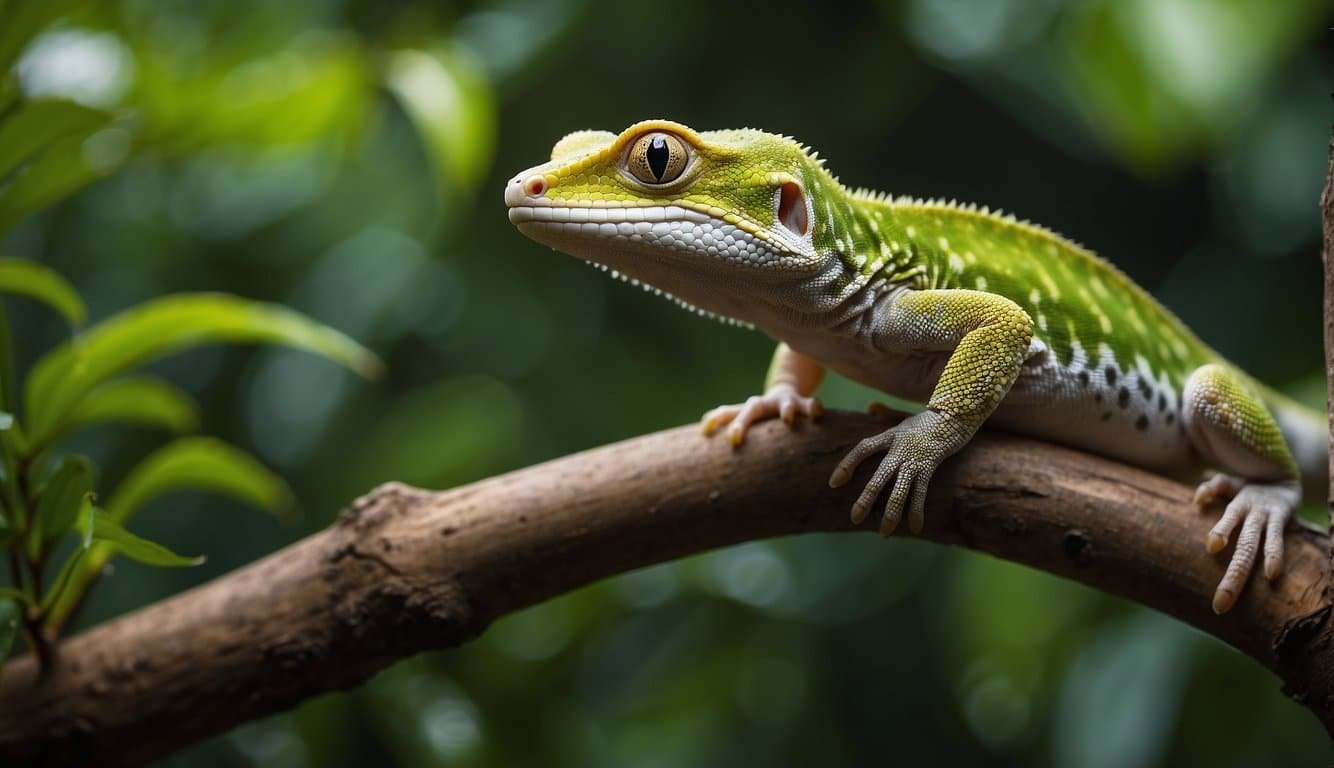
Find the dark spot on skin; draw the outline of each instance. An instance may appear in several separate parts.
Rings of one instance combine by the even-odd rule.
[[[1144,378],[1139,378],[1138,385],[1139,389],[1146,401],[1152,401],[1152,390],[1148,381]]]
[[[1174,423],[1176,419],[1176,415],[1169,412],[1166,416],[1166,422],[1170,425]]]
[[[1114,366],[1108,365],[1105,369],[1105,377],[1109,386],[1115,386],[1118,378],[1118,372]]]
[[[1130,392],[1126,387],[1122,386],[1118,392],[1118,403],[1119,407],[1124,408],[1128,406],[1130,396]]]
[[[1164,394],[1160,392],[1158,398],[1158,410],[1161,412],[1166,410],[1167,404],[1166,399]]]
[[[1105,422],[1105,421],[1109,421],[1112,415],[1112,412],[1104,412],[1101,416],[1101,420]]]
[[[1136,430],[1143,431],[1147,430],[1149,423],[1148,416],[1141,414],[1135,423]]]
[[[1078,379],[1081,386],[1088,386],[1090,379],[1088,372],[1085,370],[1081,370],[1078,374]]]

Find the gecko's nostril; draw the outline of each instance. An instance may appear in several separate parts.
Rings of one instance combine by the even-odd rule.
[[[546,180],[541,176],[533,176],[524,183],[524,189],[525,193],[532,197],[539,197],[545,193],[548,188]]]

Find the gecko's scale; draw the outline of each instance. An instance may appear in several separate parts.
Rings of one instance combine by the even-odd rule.
[[[668,121],[648,121],[616,134],[589,130],[569,135],[554,147],[551,161],[518,174],[505,188],[510,220],[527,236],[670,295],[703,311],[757,326],[779,342],[764,394],[705,415],[706,434],[725,426],[733,445],[741,442],[749,425],[764,418],[818,417],[820,405],[812,396],[825,367],[892,395],[927,404],[927,410],[856,446],[829,481],[841,486],[863,459],[886,453],[851,514],[859,522],[884,495],[883,533],[892,531],[906,510],[912,527],[920,527],[929,478],[942,461],[965,445],[984,420],[1013,431],[1075,446],[1179,477],[1196,476],[1207,466],[1225,472],[1200,484],[1195,503],[1227,505],[1206,546],[1219,552],[1240,523],[1237,547],[1213,603],[1220,613],[1235,603],[1264,541],[1264,572],[1271,580],[1281,573],[1283,530],[1300,500],[1299,479],[1322,488],[1328,448],[1321,418],[1264,387],[1221,358],[1135,283],[1089,251],[1040,227],[976,207],[887,196],[844,188],[812,153],[791,139],[754,130],[701,132]]]

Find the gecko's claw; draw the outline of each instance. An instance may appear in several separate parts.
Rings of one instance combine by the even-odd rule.
[[[1224,475],[1215,475],[1197,488],[1195,499],[1197,505],[1206,506],[1226,501],[1227,505],[1221,517],[1208,534],[1206,549],[1211,555],[1221,552],[1226,546],[1234,530],[1241,525],[1233,554],[1213,598],[1213,608],[1216,613],[1224,613],[1233,607],[1253,568],[1263,539],[1264,549],[1264,575],[1272,581],[1282,574],[1283,564],[1284,530],[1300,501],[1300,490],[1296,483],[1257,484]]]
[[[704,436],[711,436],[726,426],[725,436],[729,444],[735,447],[741,445],[750,426],[762,421],[777,417],[790,426],[794,425],[798,417],[803,415],[813,421],[818,419],[824,410],[818,398],[801,396],[791,385],[781,384],[771,388],[764,394],[751,397],[741,404],[719,406],[706,413],[701,422]]]

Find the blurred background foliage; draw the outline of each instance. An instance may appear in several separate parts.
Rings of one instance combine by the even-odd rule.
[[[67,276],[86,299],[91,320],[166,292],[215,289],[289,305],[368,344],[388,362],[387,379],[371,383],[290,349],[203,348],[152,366],[202,404],[200,431],[242,446],[289,481],[300,514],[284,523],[223,499],[179,494],[147,504],[135,522],[143,534],[210,557],[199,569],[160,571],[122,562],[97,588],[82,623],[97,622],[243,565],[323,526],[355,495],[390,478],[438,489],[697,418],[710,405],[738,400],[758,387],[771,346],[762,336],[698,318],[523,239],[507,223],[500,192],[509,174],[542,160],[563,133],[664,115],[703,129],[749,125],[790,134],[814,145],[849,184],[998,205],[1072,236],[1113,259],[1239,364],[1317,405],[1322,397],[1317,200],[1325,168],[1334,62],[1315,44],[1334,18],[1329,0],[885,0],[827,7],[775,0],[760,7],[684,1],[667,5],[570,0],[423,2],[419,0],[109,0],[94,4],[60,1],[72,13],[21,49],[17,83],[29,97],[61,97],[113,112],[117,119],[81,143],[85,164],[106,177],[57,207],[21,222],[0,241],[4,254],[39,261]],[[227,734],[167,762],[179,766],[872,764],[881,762],[1059,766],[1308,765],[1327,760],[1328,740],[1312,716],[1280,695],[1277,681],[1234,651],[1171,620],[1085,588],[972,553],[846,534],[760,542],[630,574],[502,620],[468,648],[405,660],[355,692],[329,695]],[[114,481],[165,439],[158,432],[94,428],[72,441]],[[14,301],[11,321],[21,367],[69,332],[41,310]],[[832,406],[861,408],[871,394],[835,379],[821,393]],[[19,53],[0,22],[0,58]]]

